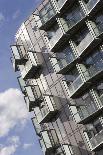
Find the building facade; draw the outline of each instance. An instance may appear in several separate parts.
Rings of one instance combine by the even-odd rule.
[[[20,74],[18,79],[22,93],[29,112],[34,112],[34,117],[32,118],[32,122],[39,140],[44,155],[103,155],[103,78],[103,46],[102,42],[103,38],[103,0],[44,0],[31,15],[21,26],[15,36],[15,44],[11,45],[12,53],[12,61],[14,70]]]

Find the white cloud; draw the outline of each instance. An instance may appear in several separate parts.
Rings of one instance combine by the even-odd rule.
[[[23,146],[23,150],[24,148],[25,150],[31,147],[33,144],[29,143],[25,143]]]
[[[12,136],[12,137],[8,139],[8,140],[10,144],[5,146],[1,145],[0,148],[0,155],[13,155],[16,151],[20,144],[20,141],[18,136]]]
[[[0,137],[8,135],[9,131],[15,127],[18,126],[21,128],[23,125],[24,127],[24,122],[26,122],[28,118],[28,113],[22,96],[22,93],[17,89],[9,88],[11,89],[9,89],[2,93],[0,93]]]
[[[16,10],[13,15],[12,18],[14,20],[18,18],[20,14],[20,10]]]
[[[4,17],[3,13],[0,12],[0,24],[1,24],[5,21],[5,17]]]
[[[13,136],[8,138],[8,142],[9,144],[13,144],[20,145],[20,140],[19,136]]]

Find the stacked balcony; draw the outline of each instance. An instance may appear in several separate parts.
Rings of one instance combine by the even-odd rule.
[[[63,29],[62,30],[59,26],[58,28],[54,33],[51,39],[50,40],[50,50],[53,50],[51,51],[56,52],[57,49],[60,49],[61,45],[62,47],[64,43],[69,39],[71,35],[75,33],[75,32],[79,30],[79,29],[82,25],[85,19],[85,16],[81,9],[79,7],[75,6],[75,7],[72,8],[72,10],[70,9],[69,12],[65,12],[62,18],[61,16],[59,19]],[[76,7],[77,7],[77,9],[75,12]],[[72,14],[70,13],[72,12]],[[50,29],[49,31],[51,31]],[[70,11],[71,10],[71,12]]]
[[[41,136],[40,143],[42,148],[42,152],[43,151],[45,155],[50,155],[50,152],[55,153],[55,151],[60,145],[56,132],[54,129],[50,129],[52,130],[45,130],[41,132]]]
[[[74,2],[74,0],[56,0],[57,5],[60,13],[61,13],[66,9],[68,8],[66,7],[70,7]]]
[[[88,13],[91,17],[92,16],[101,8],[102,8],[103,2],[102,0],[89,0],[87,4],[86,5],[87,11],[88,9]]]
[[[102,123],[98,123],[98,125],[96,125],[96,127],[91,124],[87,126],[87,130],[84,131],[84,136],[85,136],[89,146],[90,146],[92,152],[93,151],[98,151],[102,149],[103,145],[103,128],[101,124]]]
[[[21,76],[17,78],[19,83],[19,85],[23,94],[25,95],[26,93],[25,86],[26,88],[26,83],[22,78]]]
[[[62,28],[58,28],[52,37],[49,42],[50,46],[50,50],[53,51],[57,49],[57,48],[61,46],[59,45],[63,43],[63,38],[62,38],[64,34],[62,30],[60,29]]]
[[[90,142],[92,146],[92,150],[95,151],[100,150],[103,146],[103,130],[102,130],[92,138],[91,137]]]
[[[25,87],[26,93],[25,97],[24,97],[27,107],[29,111],[29,112],[33,111],[34,108],[40,105],[41,102],[43,101],[41,92],[38,85],[33,85],[35,86],[27,86]]]
[[[39,123],[46,123],[51,121],[57,113],[58,112],[56,104],[52,96],[44,96],[43,98],[44,100],[41,104],[40,108],[37,110],[35,107],[34,112],[37,117]]]
[[[65,32],[69,35],[71,35],[80,29],[83,24],[85,20],[85,15],[79,5],[80,4],[76,4],[68,11],[67,11],[63,14],[63,18],[61,18],[61,22]]]
[[[40,132],[42,131],[41,125],[39,124],[36,117],[33,117],[32,119],[32,123],[35,129],[36,133],[36,134],[40,136]]]
[[[42,25],[41,25],[40,29],[44,30],[48,30],[49,26],[50,28],[51,26],[54,22],[56,17],[55,18],[56,13],[51,3],[49,2],[48,1],[46,5],[45,3],[45,8],[44,5],[42,9],[40,9],[39,14]]]
[[[81,75],[80,75],[71,83],[73,84],[68,85],[69,93],[70,91],[70,97],[71,97],[73,98],[78,96],[79,95],[85,90],[95,83],[95,81],[100,79],[103,75],[103,65],[97,67],[95,66],[91,66],[88,70],[83,73],[85,78],[85,79],[84,81]],[[68,79],[65,80],[68,82]]]
[[[76,58],[71,49],[72,48],[66,48],[61,52],[63,53],[58,53],[57,58],[58,64],[60,69],[58,70],[57,74],[64,74],[74,66],[76,62]]]
[[[36,78],[39,76],[40,76],[41,71],[42,67],[42,61],[40,62],[39,58],[41,54],[42,53],[39,53],[31,51],[29,52],[28,52],[30,59],[30,60],[25,63],[24,67],[21,71],[21,75],[24,80]]]
[[[17,71],[18,71],[18,65],[22,65],[26,63],[27,62],[27,58],[26,51],[23,45],[11,45],[12,54],[13,56],[11,60],[13,64],[14,70]]]
[[[85,36],[85,37],[76,48],[77,48],[78,53],[81,58],[86,55],[94,48],[100,43],[100,39],[96,38],[94,38],[90,32]]]
[[[90,82],[86,81],[89,79],[88,73],[87,75],[87,72],[85,72],[85,76],[86,80],[84,81],[81,75],[78,75],[74,81],[73,80],[74,77],[72,76],[68,76],[70,75],[66,76],[65,80],[68,86],[69,94],[70,97],[74,98],[80,96],[84,90],[85,91],[90,85]],[[71,84],[68,83],[72,82],[71,83]]]
[[[79,115],[80,119],[78,122],[80,124],[86,124],[90,122],[94,119],[98,117],[98,116],[102,114],[103,110],[103,106],[99,108],[99,106],[98,108],[95,102],[91,102],[86,104],[81,106],[82,107],[77,108],[77,113],[76,115],[75,113],[75,118],[77,114],[78,115]]]
[[[103,11],[99,12],[98,12],[95,18],[95,21],[93,18],[93,23],[92,24],[93,30],[96,35],[97,38],[101,39],[102,42],[103,38]]]
[[[88,123],[94,118],[100,115],[100,112],[102,112],[103,108],[102,109],[98,107],[96,103],[90,93],[86,93],[80,97],[75,99],[75,101],[74,105],[71,106],[71,110],[73,114],[73,116],[75,119],[77,123],[84,124]]]

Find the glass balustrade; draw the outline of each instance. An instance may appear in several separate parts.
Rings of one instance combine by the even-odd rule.
[[[71,96],[80,88],[83,83],[83,81],[81,77],[81,75],[79,75],[73,82],[73,83],[68,86],[69,92],[70,92],[70,96]]]
[[[103,130],[100,131],[100,132],[93,136],[90,140],[91,146],[92,144],[92,150],[96,150],[95,151],[99,149],[99,147],[100,149],[102,145],[103,147]]]
[[[26,93],[25,89],[26,85],[26,83],[23,79],[22,77],[19,77],[17,78],[20,86],[21,90],[23,93],[24,95]]]
[[[52,51],[53,47],[54,49],[56,45],[59,41],[63,35],[63,33],[61,29],[59,28],[54,34],[54,35],[50,40],[50,48]]]
[[[83,54],[84,51],[89,48],[92,44],[92,42],[94,46],[94,38],[89,32],[86,36],[80,43],[77,47],[78,53],[79,55]],[[85,53],[84,52],[84,54],[85,54]]]
[[[89,0],[88,4],[87,2],[87,7],[90,12],[96,5],[100,0]]]
[[[33,119],[32,117],[32,122],[35,129],[37,135],[40,135],[41,130],[42,132],[42,127],[41,126],[38,122],[36,117],[34,117]]]
[[[60,70],[58,70],[58,73],[62,73],[63,74],[66,70],[67,72],[67,69],[72,67],[72,64],[76,58],[75,58],[74,54],[71,53],[71,55],[68,51],[68,55],[65,55],[65,58],[58,59],[58,64],[60,68]]]

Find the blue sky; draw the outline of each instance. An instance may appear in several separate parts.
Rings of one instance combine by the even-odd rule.
[[[23,100],[21,92],[17,89],[19,89],[18,83],[16,78],[16,74],[15,74],[10,61],[11,53],[9,46],[14,42],[14,36],[17,30],[20,26],[21,24],[31,13],[40,1],[41,0],[0,0],[0,76],[0,128],[0,155],[42,155],[42,153],[38,143],[37,137],[33,128],[30,118],[31,117],[28,113]]]

